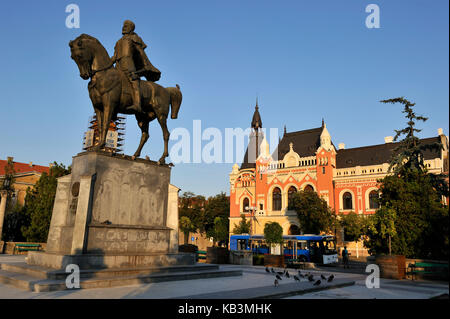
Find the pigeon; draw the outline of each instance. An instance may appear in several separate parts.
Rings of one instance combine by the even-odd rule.
[[[298,275],[301,276],[301,272],[302,271],[298,270]]]
[[[293,277],[295,281],[300,281],[299,276],[298,278],[295,274]]]
[[[285,273],[283,272],[279,271],[281,272],[277,272],[277,274],[282,275]]]
[[[282,278],[278,275],[276,275],[276,278],[280,280],[282,280]]]
[[[308,280],[311,282],[314,281],[314,277],[312,274],[308,276]]]
[[[317,286],[321,284],[321,280],[317,280],[314,284],[314,286]]]
[[[274,269],[272,268],[271,267],[271,272],[274,273],[275,273]]]
[[[321,275],[321,279],[326,280],[326,278],[322,273]]]
[[[334,278],[334,277],[333,273],[332,275],[330,275],[327,281],[330,282],[332,282]]]
[[[267,273],[270,273],[270,269],[269,271],[268,267],[266,267],[265,270]]]
[[[290,278],[290,276],[288,272],[289,271],[286,271],[285,276],[288,278]]]
[[[274,282],[274,286],[277,287],[279,283],[277,279],[275,279]]]

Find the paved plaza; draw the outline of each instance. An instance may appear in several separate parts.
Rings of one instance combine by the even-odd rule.
[[[181,298],[185,299],[212,298],[239,298],[243,299],[252,298],[255,291],[260,291],[268,295],[273,295],[289,289],[295,286],[304,287],[308,290],[314,288],[313,284],[304,279],[297,283],[291,276],[297,272],[290,269],[291,278],[282,277],[278,287],[274,287],[274,275],[266,273],[265,268],[258,266],[220,265],[224,269],[243,269],[243,275],[235,277],[201,279],[165,282],[110,288],[86,289],[79,289],[39,293],[26,291],[7,285],[0,284],[0,299],[7,299],[95,299],[118,299],[123,298],[150,299],[158,299]],[[336,283],[346,283],[344,287],[335,288],[283,297],[292,299],[426,299],[449,293],[448,283],[403,280],[403,281],[380,279],[380,288],[367,289],[365,285],[366,275],[358,273],[344,272],[340,269],[331,267],[315,270],[303,270],[304,273],[312,273],[318,279],[322,273],[326,277],[334,273]],[[0,263],[17,262],[25,261],[23,256],[0,255]]]

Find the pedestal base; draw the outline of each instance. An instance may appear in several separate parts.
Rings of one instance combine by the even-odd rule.
[[[56,269],[65,269],[68,264],[76,264],[81,269],[90,269],[92,268],[99,269],[141,267],[164,267],[176,265],[193,265],[196,263],[195,258],[195,254],[185,253],[143,254],[139,255],[135,254],[121,254],[113,255],[91,254],[69,255],[41,252],[30,252],[28,253],[27,264],[34,265]]]

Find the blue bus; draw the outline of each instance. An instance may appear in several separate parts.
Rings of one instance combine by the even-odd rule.
[[[314,235],[306,234],[304,235],[284,235],[282,248],[283,254],[286,259],[291,259],[303,262],[314,262],[322,264],[330,264],[339,262],[336,247],[336,240],[335,236],[325,235]],[[263,235],[255,235],[242,234],[238,235],[230,235],[230,250],[250,250],[255,254],[270,254],[269,245],[265,241]]]

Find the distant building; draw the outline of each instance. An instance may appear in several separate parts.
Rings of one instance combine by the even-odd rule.
[[[12,157],[8,157],[7,160],[0,160],[0,183],[2,186],[5,176],[5,168],[8,164],[8,160],[11,160],[13,162],[15,174],[14,177],[15,180],[12,186],[15,192],[12,194],[13,204],[18,203],[23,206],[26,194],[27,187],[33,188],[36,183],[44,172],[48,174],[50,167],[33,164],[32,162],[26,163],[14,162]]]
[[[387,175],[392,151],[399,145],[390,137],[386,137],[383,144],[346,149],[344,144],[339,144],[339,149],[334,145],[330,133],[323,120],[320,127],[288,133],[285,128],[283,136],[274,152],[270,154],[269,145],[261,130],[263,126],[257,105],[252,120],[252,132],[242,165],[235,164],[229,176],[230,186],[230,232],[241,219],[242,213],[251,221],[253,234],[263,234],[265,223],[276,221],[282,226],[284,234],[298,234],[302,232],[295,212],[289,208],[289,202],[292,195],[299,190],[310,190],[318,193],[338,215],[347,214],[352,211],[364,215],[374,214],[378,206],[376,201],[378,185],[377,180]],[[449,160],[448,153],[449,140],[439,128],[438,136],[422,139],[422,143],[442,142],[444,149],[438,152],[424,151],[425,164],[431,173],[448,173]]]

